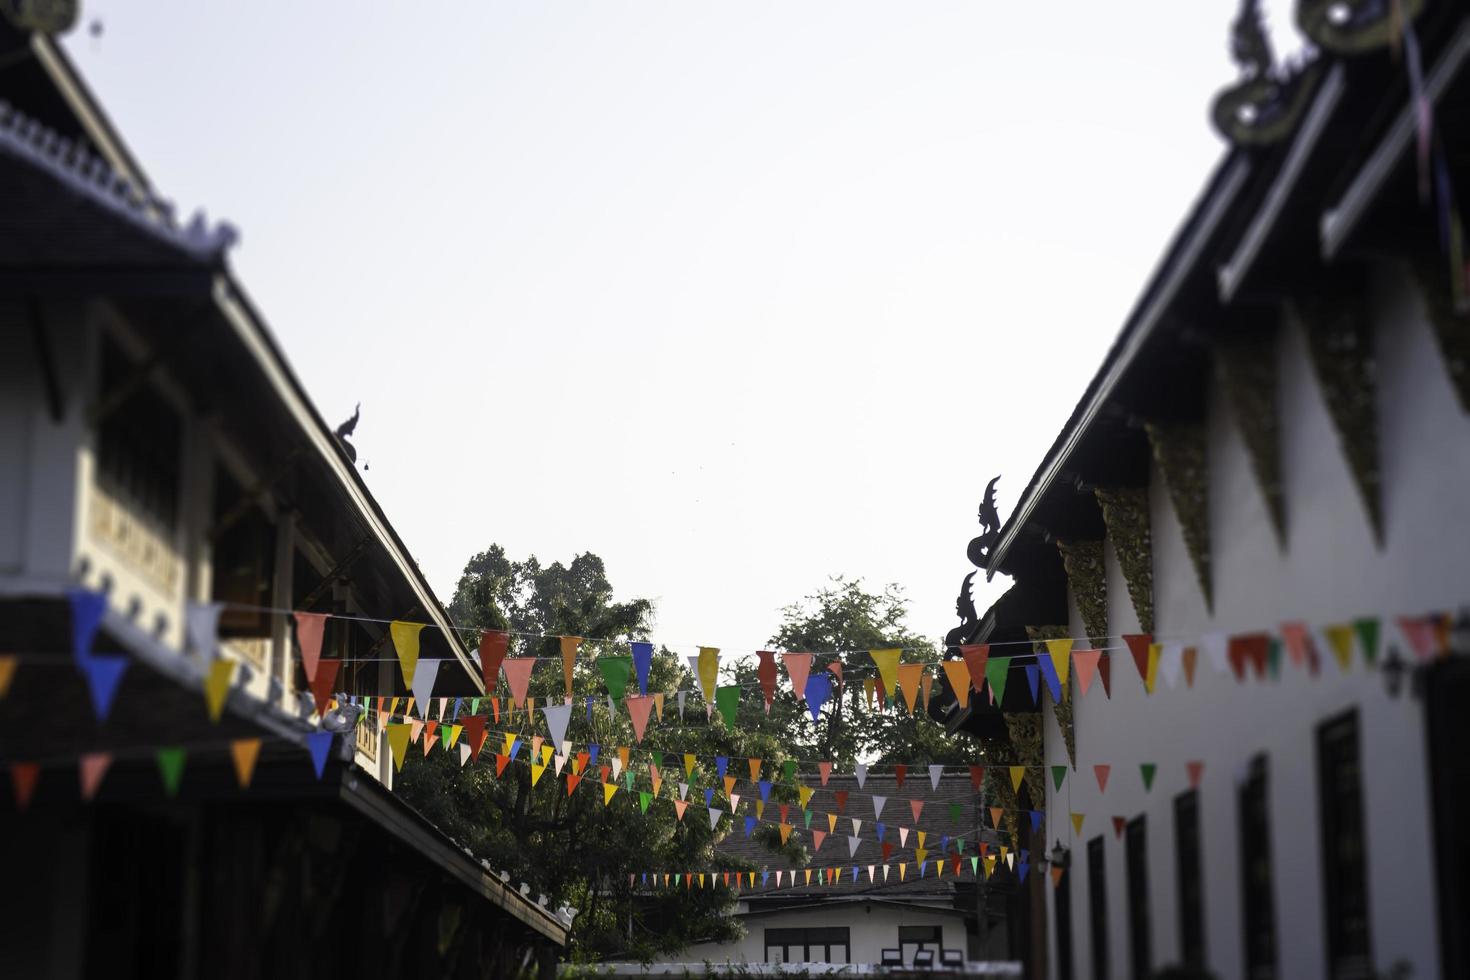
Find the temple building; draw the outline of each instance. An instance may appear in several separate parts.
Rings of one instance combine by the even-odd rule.
[[[65,5],[0,6],[0,482],[0,759],[11,787],[0,803],[0,861],[10,885],[0,903],[0,976],[125,977],[500,976],[528,967],[550,974],[574,917],[485,866],[391,793],[393,769],[380,711],[366,715],[367,695],[407,695],[392,654],[383,613],[424,622],[421,657],[443,666],[431,683],[436,699],[483,694],[483,673],[355,467],[349,425],[327,425],[227,261],[234,232],[228,225],[178,221],[55,40],[28,19]],[[319,662],[336,672],[314,691],[303,669],[293,611],[327,613]]]
[[[1217,98],[1213,117],[1229,145],[1071,416],[1002,524],[996,517],[970,550],[978,574],[1010,576],[1014,586],[984,614],[963,607],[949,655],[984,657],[988,680],[963,709],[948,690],[930,709],[956,732],[983,739],[992,764],[985,792],[1045,810],[1045,828],[1026,842],[1049,873],[1033,875],[1011,917],[1026,920],[1012,949],[1033,978],[1146,978],[1168,965],[1196,966],[1224,979],[1470,976],[1470,763],[1470,738],[1457,718],[1470,692],[1470,404],[1470,333],[1461,195],[1470,189],[1470,22],[1462,3],[1301,2],[1294,9],[1312,55],[1289,67],[1275,63],[1251,1],[1234,27],[1242,78]],[[1026,767],[1019,793],[1002,777],[1010,765]]]

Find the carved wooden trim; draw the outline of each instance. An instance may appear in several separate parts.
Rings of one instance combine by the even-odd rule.
[[[1153,633],[1152,555],[1148,489],[1144,487],[1122,487],[1112,488],[1096,487],[1094,492],[1101,508],[1108,535],[1122,570],[1134,610],[1143,632]]]
[[[1159,467],[1182,529],[1183,537],[1207,606],[1212,610],[1212,586],[1208,502],[1207,438],[1204,426],[1199,423],[1146,423],[1145,428],[1149,438],[1155,461]]]
[[[1285,505],[1281,473],[1276,351],[1274,333],[1252,333],[1233,336],[1217,344],[1214,349],[1216,377],[1230,404],[1233,417],[1244,442],[1254,476],[1264,498],[1268,514],[1279,545],[1285,547]]]
[[[1063,565],[1086,630],[1095,643],[1108,635],[1106,572],[1103,558],[1104,550],[1102,540],[1065,542],[1059,539],[1056,543],[1063,560]]]
[[[1441,257],[1433,253],[1419,252],[1410,256],[1409,265],[1423,302],[1430,325],[1437,339],[1440,353],[1463,412],[1470,413],[1470,311],[1457,311],[1455,300],[1447,281],[1449,277]]]

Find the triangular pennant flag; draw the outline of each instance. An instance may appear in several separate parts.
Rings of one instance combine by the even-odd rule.
[[[309,683],[315,679],[323,641],[324,629],[329,614],[302,612],[295,612],[293,616],[295,623],[295,635],[301,654],[303,668]],[[219,613],[218,604],[214,604],[216,608],[214,615],[216,626]]]
[[[212,661],[207,669],[204,684],[205,699],[208,716],[212,722],[219,723],[237,664],[233,661],[220,658]]]
[[[399,662],[404,685],[412,689],[414,683],[420,648],[420,634],[425,624],[394,621],[390,623],[390,634]]]
[[[897,648],[868,651],[878,669],[880,678],[890,699],[896,689],[898,681],[898,664],[901,650]]]
[[[707,706],[713,704],[718,673],[719,649],[711,647],[700,647],[697,659],[697,673],[701,686],[702,696]]]
[[[597,664],[603,676],[609,696],[615,700],[621,700],[625,697],[627,684],[633,667],[632,658],[628,656],[604,656],[597,658]]]
[[[1102,764],[1094,766],[1095,775],[1099,788],[1100,792],[1105,793],[1107,783],[1110,773],[1110,765]]]
[[[1079,813],[1073,812],[1070,815],[1075,835],[1080,836],[1085,817],[1085,813]]]
[[[813,854],[819,851],[827,833],[819,830],[812,830],[813,844]]]
[[[1188,780],[1191,787],[1197,789],[1201,782],[1204,765],[1203,761],[1188,761],[1186,765]]]
[[[334,734],[329,731],[319,731],[306,734],[305,739],[315,774],[318,780],[322,778],[327,760],[331,750]]]
[[[547,767],[543,764],[532,762],[530,766],[531,778],[531,785],[535,787],[544,773]]]
[[[1162,653],[1162,646],[1156,642],[1148,645],[1144,679],[1146,693],[1150,694],[1154,693],[1157,683],[1159,665]]]
[[[1345,671],[1350,670],[1354,635],[1352,624],[1332,624],[1323,628],[1323,632],[1332,650],[1341,670]]]
[[[631,657],[641,696],[646,695],[653,651],[653,646],[651,642],[635,641],[630,644],[632,653]]]
[[[510,760],[509,756],[499,753],[495,753],[495,765],[497,778],[502,776]]]
[[[609,805],[618,788],[616,782],[606,782],[602,784],[605,806]]]
[[[831,695],[831,677],[825,673],[817,673],[809,676],[805,690],[805,699],[808,710],[814,723],[818,720],[819,712]]]
[[[88,802],[94,799],[104,777],[113,759],[112,753],[96,752],[82,755],[79,760],[79,778],[81,799]]]
[[[1143,784],[1146,791],[1151,791],[1152,784],[1156,773],[1156,764],[1152,763],[1141,763],[1140,767]]]
[[[94,641],[107,607],[106,593],[78,588],[67,589],[67,596],[71,614],[73,651],[75,659],[80,663],[90,657]]]
[[[941,780],[944,768],[944,764],[932,764],[928,766],[928,770],[932,789],[937,792]]]
[[[636,740],[641,744],[649,719],[649,712],[652,705],[652,698],[646,695],[639,695],[625,697],[625,701],[633,726]]]
[[[708,812],[710,823],[710,829],[714,831],[723,815],[724,811],[718,808],[710,808]]]
[[[80,662],[88,687],[96,715],[100,721],[105,721],[118,691],[122,677],[129,665],[129,658],[123,655],[98,654],[87,656]]]
[[[921,674],[920,685],[924,709],[928,711],[934,677],[934,675],[925,667]]]
[[[1098,666],[1101,650],[1089,649],[1091,650],[1078,650],[1072,656],[1077,668],[1080,694],[1086,695]]]
[[[1068,680],[1071,650],[1073,645],[1073,639],[1051,639],[1045,641],[1050,658],[1050,662],[1061,685],[1065,686]]]
[[[1040,666],[1036,663],[1028,663],[1023,665],[1032,704],[1040,706],[1039,693]]]
[[[478,762],[478,756],[487,736],[485,732],[486,720],[484,716],[472,715],[466,717],[464,726],[467,733],[466,740],[474,760]]]
[[[565,740],[572,709],[570,704],[543,706],[541,710],[546,720],[553,744],[559,747]]]
[[[850,820],[852,827],[852,831],[854,835],[860,834],[862,822],[860,818],[851,817]]]
[[[875,815],[875,819],[881,819],[882,811],[887,801],[887,796],[873,795],[871,799]]]
[[[855,776],[858,787],[862,789],[864,785],[868,770],[868,765],[864,763],[859,763],[855,765]]]
[[[1182,668],[1187,687],[1193,687],[1197,663],[1198,651],[1195,646],[1188,646],[1183,649],[1181,657]]]
[[[856,836],[849,835],[847,839],[849,848],[849,858],[855,856],[857,850],[861,843],[861,838]]]
[[[734,730],[737,718],[740,693],[741,689],[738,685],[720,686],[716,692],[716,703],[727,728]]]
[[[987,679],[996,704],[1002,705],[1012,657],[994,657],[989,659],[986,668]]]
[[[482,630],[479,650],[482,675],[486,694],[493,694],[498,685],[500,671],[508,649],[509,633],[495,630]],[[498,700],[495,709],[498,721]]]
[[[829,828],[829,833],[835,832],[836,822],[837,824],[838,815],[833,813],[827,813]]]
[[[32,762],[17,762],[10,765],[10,770],[17,810],[24,811],[29,807],[39,779],[40,767],[38,763]]]
[[[676,694],[677,708],[680,719],[683,720],[687,692],[683,690],[679,690]]]
[[[806,809],[811,799],[815,792],[815,790],[805,785],[798,786],[799,804],[801,808]]]
[[[985,769],[983,766],[969,766],[971,787],[977,794],[980,790],[983,782]]]
[[[415,699],[422,706],[425,718],[428,717],[432,691],[434,686],[441,661],[437,659],[425,659],[418,662],[412,687]]]
[[[831,774],[832,764],[830,761],[824,760],[818,763],[820,782],[823,787],[827,786]]]
[[[1141,680],[1146,680],[1149,660],[1148,651],[1153,639],[1150,634],[1126,634],[1121,637],[1131,654]]]
[[[342,661],[335,659],[328,659],[319,663],[315,679],[311,683],[311,691],[314,701],[317,715],[324,718],[329,708],[334,688],[336,684]]]
[[[787,843],[793,828],[791,824],[782,821],[779,825],[780,838],[783,846]]]
[[[914,799],[910,801],[913,818],[916,824],[920,819],[924,804],[923,800]]]
[[[976,645],[962,645],[959,650],[965,663],[970,679],[971,689],[977,693],[982,690],[988,678],[988,670],[989,644],[978,644]]]
[[[967,664],[962,659],[952,661],[945,661],[941,665],[951,689],[954,693],[961,709],[967,708],[971,689],[970,676]]]
[[[833,795],[838,807],[838,812],[841,813],[845,811],[845,807],[848,799],[849,793],[845,789],[838,791],[834,791]]]
[[[1009,766],[1009,771],[1013,787],[1013,792],[1019,793],[1020,787],[1025,775],[1025,766]]]
[[[677,818],[680,822],[683,820],[688,804],[684,799],[675,799],[673,802]]]
[[[1097,674],[1103,688],[1105,697],[1111,699],[1111,691],[1110,686],[1112,655],[1110,654],[1099,658],[1097,666]]]
[[[578,650],[583,641],[582,637],[570,636],[559,636],[559,647],[562,661],[564,680],[564,696],[569,703],[572,696],[575,663]]]
[[[792,684],[794,694],[799,700],[804,699],[813,656],[809,653],[783,653],[782,658]]]
[[[0,699],[5,698],[8,694],[19,664],[18,656],[11,654],[9,655],[0,655]]]
[[[907,840],[909,832],[909,828],[901,825],[899,829],[900,846],[907,846]]]
[[[658,720],[662,721],[665,696],[664,692],[659,692],[652,695],[655,714]]]
[[[231,741],[230,752],[238,783],[242,791],[250,786],[262,743],[260,738],[245,738]]]
[[[992,822],[992,828],[999,829],[1001,819],[1005,810],[998,806],[991,806],[989,809]]]
[[[396,772],[401,770],[412,731],[412,725],[408,723],[391,723],[386,726],[387,736]]]
[[[757,651],[758,660],[757,675],[763,694],[766,714],[769,714],[774,697],[777,679],[777,670],[775,662],[775,655],[773,651]]]
[[[187,751],[182,747],[168,747],[157,750],[155,754],[157,766],[167,795],[171,797],[176,796],[179,790],[186,759]]]
[[[749,758],[748,765],[750,776],[750,781],[753,782],[759,781],[762,761],[760,758]]]
[[[908,713],[913,716],[916,699],[919,693],[920,680],[923,670],[923,664],[900,664],[896,669],[898,681]]]
[[[527,699],[531,674],[537,662],[535,658],[507,658],[501,664],[512,695],[512,702],[515,707],[529,711]]]
[[[683,761],[686,777],[692,778],[697,759],[695,755],[691,753],[685,753],[683,756]]]
[[[1064,780],[1067,768],[1065,765],[1053,765],[1051,769],[1053,777],[1055,791],[1060,791]]]
[[[1112,821],[1115,832],[1115,838],[1121,839],[1126,828],[1127,820],[1126,816],[1113,816]]]

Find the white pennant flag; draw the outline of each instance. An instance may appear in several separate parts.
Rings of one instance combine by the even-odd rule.
[[[858,763],[855,768],[855,773],[857,784],[861,790],[864,785],[868,770],[867,764]]]
[[[861,838],[856,836],[848,836],[849,854],[850,858],[854,856],[861,843]]]
[[[732,812],[738,808],[738,804],[740,800],[740,794],[730,794],[730,803]]]
[[[566,704],[561,705],[549,705],[541,707],[551,736],[552,745],[561,746],[566,740],[566,734],[572,708]]]
[[[460,763],[463,768],[466,765],[471,755],[471,750],[469,745],[461,741],[457,746],[460,757]]]
[[[784,871],[778,870],[776,874],[776,881],[777,887],[780,887],[782,883]]]
[[[710,808],[709,811],[710,826],[712,830],[716,829],[717,824],[723,815],[723,810],[716,808]]]
[[[858,818],[850,818],[852,824],[853,832],[855,835],[860,833],[860,830],[862,821]]]
[[[909,828],[900,826],[899,830],[900,842],[900,847],[905,847],[907,843],[907,839],[909,832]]]
[[[1182,663],[1183,645],[1178,643],[1163,644],[1158,667],[1159,673],[1169,688],[1176,688],[1181,675]]]
[[[1200,636],[1200,644],[1204,649],[1208,659],[1216,671],[1223,673],[1228,670],[1228,639],[1224,633],[1210,633]]]
[[[676,696],[678,713],[681,721],[684,719],[685,704],[686,698],[686,691],[679,690]]]
[[[875,865],[868,865],[867,867],[870,883],[873,883],[875,879]]]
[[[944,767],[942,764],[933,764],[928,767],[931,786],[934,790],[938,790]]]
[[[678,783],[679,794],[680,800],[686,800],[689,789],[689,783]]]
[[[623,768],[621,759],[618,755],[614,754],[610,760],[611,764],[612,774],[615,781],[618,778]]]
[[[883,864],[883,875],[885,882],[888,880],[890,867],[888,864]]]
[[[556,777],[560,777],[561,774],[567,760],[567,756],[562,754],[558,754],[554,756],[554,772]]]
[[[210,603],[190,603],[185,610],[187,639],[193,651],[207,661],[213,661],[218,653],[218,623],[222,608],[222,603],[212,602]]]
[[[423,717],[427,719],[432,706],[432,702],[430,697],[440,663],[438,659],[421,660],[417,664],[412,690]]]
[[[883,808],[886,804],[887,800],[886,796],[873,795],[872,800],[875,813],[875,820],[881,820],[881,816]]]

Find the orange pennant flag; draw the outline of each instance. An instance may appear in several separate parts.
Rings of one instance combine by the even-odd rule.
[[[579,647],[583,641],[581,637],[569,636],[561,636],[559,639],[562,658],[566,700],[570,703],[573,691],[573,677],[575,661]]]
[[[993,806],[989,808],[992,821],[992,827],[998,829],[1000,826],[1001,819],[1004,812],[1003,808],[998,806]]]
[[[752,758],[748,760],[751,782],[758,782],[760,778],[760,774],[762,761],[760,758]]]
[[[967,665],[962,660],[944,661],[941,666],[961,708],[967,708],[971,689],[970,679]]]
[[[15,675],[18,668],[19,660],[18,656],[12,654],[0,656],[0,700],[8,695]]]
[[[898,683],[903,695],[904,701],[910,715],[913,715],[923,669],[923,664],[901,664],[896,668],[898,679]]]
[[[247,789],[252,781],[262,742],[258,737],[233,740],[230,744],[230,753],[240,789]]]
[[[920,683],[924,708],[928,711],[932,687],[934,680],[934,675],[926,668],[922,671]]]

